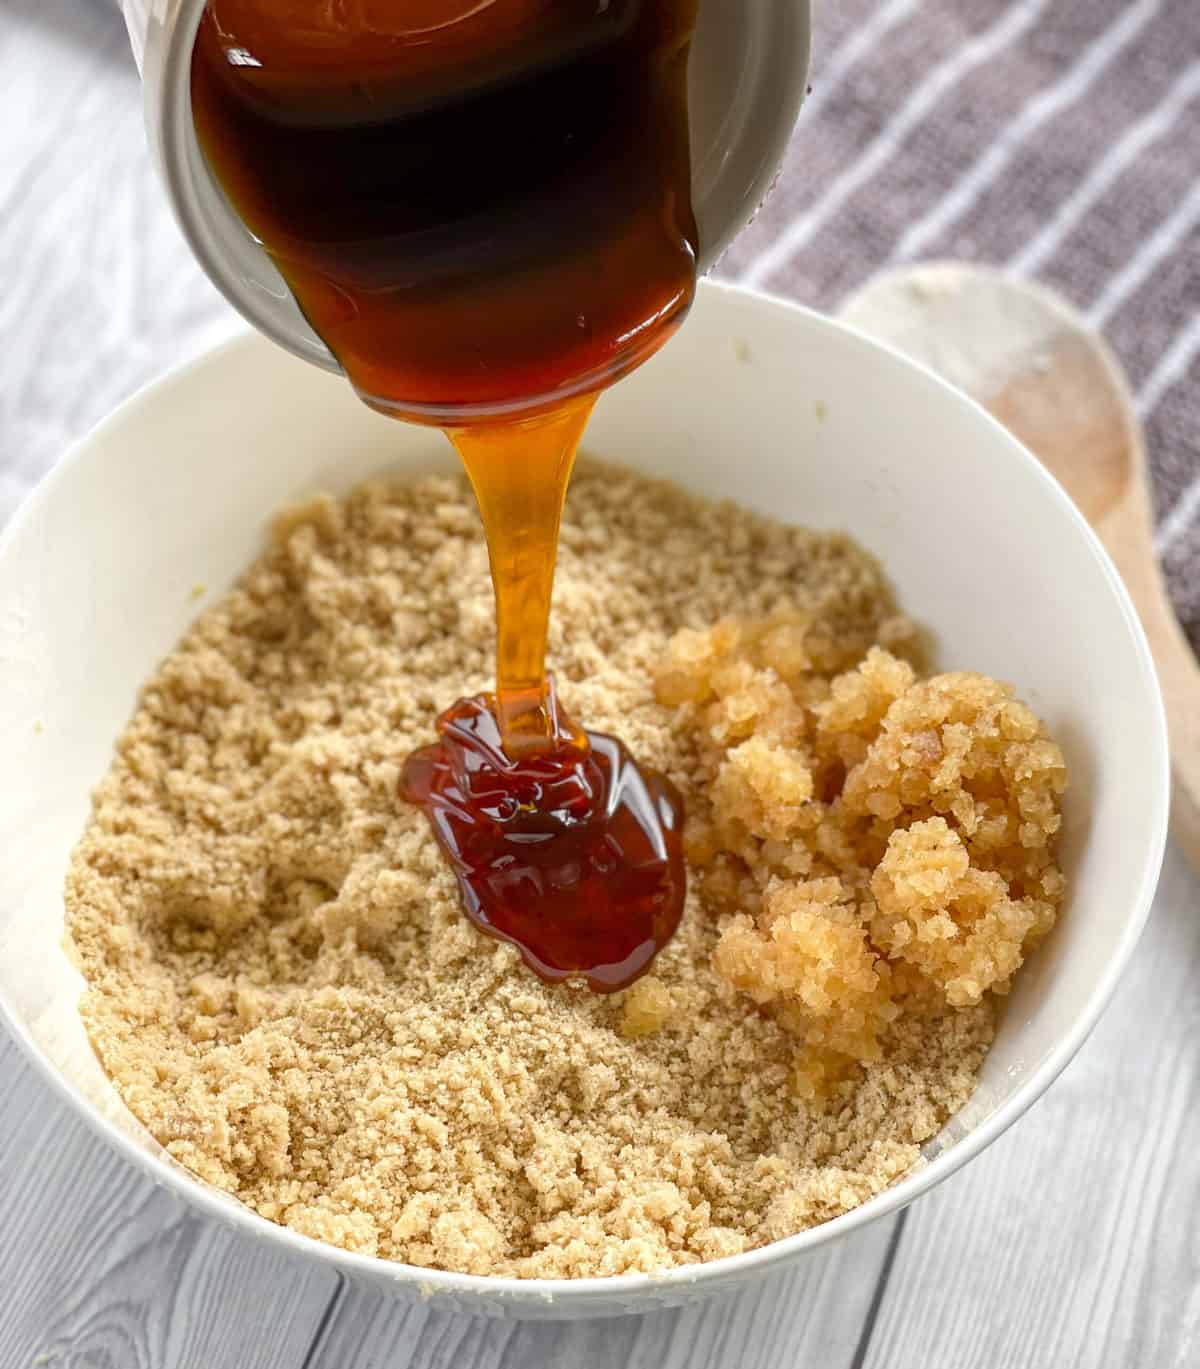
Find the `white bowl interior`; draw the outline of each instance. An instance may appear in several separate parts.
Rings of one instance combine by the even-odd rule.
[[[92,1055],[75,1010],[82,982],[62,951],[64,867],[139,685],[200,609],[229,585],[260,547],[272,510],[318,489],[345,490],[369,475],[451,463],[439,434],[382,420],[357,403],[347,387],[252,336],[240,339],[131,401],[53,472],[0,539],[0,748],[9,782],[0,787],[0,996],[16,1031],[90,1120],[105,1117],[157,1173],[231,1219],[396,1286],[434,1288],[465,1308],[535,1315],[644,1309],[813,1246],[907,1200],[977,1151],[1032,1102],[1087,1035],[1142,925],[1156,877],[1165,832],[1167,763],[1160,703],[1145,643],[1110,563],[1060,490],[996,424],[930,375],[826,319],[767,300],[708,285],[682,334],[652,362],[601,400],[587,442],[591,450],[795,522],[850,531],[881,557],[907,609],[936,633],[940,666],[975,668],[1014,681],[1063,742],[1072,769],[1064,853],[1071,889],[1061,926],[1022,974],[973,1101],[929,1149],[930,1163],[852,1215],[753,1255],[658,1280],[591,1281],[588,1290],[524,1283],[488,1296],[478,1280],[409,1270],[333,1251],[265,1224],[176,1169],[125,1109]]]

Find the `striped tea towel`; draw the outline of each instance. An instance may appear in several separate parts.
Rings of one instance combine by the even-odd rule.
[[[1002,266],[1055,285],[1107,334],[1128,369],[1147,430],[1153,470],[1158,546],[1176,607],[1194,645],[1200,648],[1200,0],[816,0],[812,87],[778,185],[756,220],[722,260],[718,274],[828,309],[886,265],[952,257]]]

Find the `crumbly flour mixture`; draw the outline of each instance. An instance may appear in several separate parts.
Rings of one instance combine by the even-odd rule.
[[[995,682],[968,675],[918,679],[919,645],[873,560],[847,539],[790,528],[611,467],[583,463],[573,483],[562,533],[550,656],[567,710],[675,778],[689,806],[690,890],[682,928],[646,978],[620,996],[545,985],[468,924],[423,816],[396,798],[402,758],[431,737],[438,709],[491,685],[493,609],[483,541],[465,480],[440,476],[313,502],[277,521],[270,547],[227,597],[203,616],[145,687],[68,871],[68,942],[89,984],[80,1008],[99,1056],[129,1107],[179,1162],[272,1220],[349,1249],[419,1265],[498,1275],[568,1277],[652,1270],[736,1253],[833,1217],[887,1186],[917,1161],[920,1146],[968,1096],[992,1035],[994,998],[1054,919],[1063,888],[1053,857],[1063,760],[1034,717]]]

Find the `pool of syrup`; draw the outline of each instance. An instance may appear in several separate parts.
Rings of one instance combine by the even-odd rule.
[[[306,316],[367,404],[389,415],[442,426],[464,461],[483,519],[497,606],[497,685],[494,697],[460,701],[439,721],[439,740],[410,758],[403,795],[422,805],[460,881],[468,914],[483,931],[518,944],[528,964],[549,980],[579,973],[598,991],[620,987],[642,973],[678,923],[684,892],[679,798],[664,778],[639,769],[620,742],[570,724],[557,706],[546,672],[545,653],[560,515],[578,444],[598,393],[655,352],[683,319],[694,295],[697,235],[690,195],[686,71],[695,0],[209,0],[192,57],[192,105],[200,146],[228,198],[274,260]]]
[[[404,796],[426,808],[437,839],[458,878],[467,915],[483,932],[516,945],[527,965],[549,982],[582,975],[595,992],[608,992],[625,987],[643,973],[678,926],[686,881],[680,839],[683,811],[676,789],[662,774],[638,766],[620,740],[598,732],[581,733],[561,716],[550,688],[548,709],[556,740],[551,747],[513,759],[503,749],[493,699],[485,696],[462,700],[438,719],[439,741],[409,757],[403,779]]]

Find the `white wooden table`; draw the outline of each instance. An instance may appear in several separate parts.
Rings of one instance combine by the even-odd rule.
[[[913,1207],[734,1299],[679,1313],[538,1328],[472,1321],[393,1303],[263,1251],[203,1221],[106,1150],[34,1074],[8,1040],[0,1041],[0,1369],[66,1365],[103,1369],[377,1369],[390,1367],[670,1369],[812,1367],[823,1369],[994,1369],[1117,1365],[1175,1369],[1200,1365],[1200,882],[1172,851],[1149,929],[1112,1007],[1076,1061],[1033,1113],[967,1169]],[[0,355],[0,521],[76,435],[154,374],[235,327],[229,312],[189,259],[149,172],[139,123],[137,83],[119,22],[106,0],[0,0]]]

